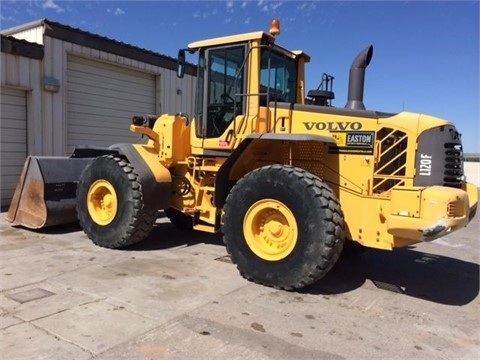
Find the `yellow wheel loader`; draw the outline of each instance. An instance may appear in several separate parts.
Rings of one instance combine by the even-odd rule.
[[[404,112],[387,113],[365,109],[363,101],[364,75],[374,52],[370,45],[354,59],[351,67],[347,103],[344,107],[333,107],[332,76],[324,76],[325,85],[305,94],[305,64],[311,59],[304,51],[289,51],[276,43],[279,27],[278,21],[273,21],[269,32],[262,31],[198,41],[179,51],[177,75],[183,77],[187,52],[198,53],[195,109],[193,115],[134,116],[129,130],[148,137],[147,144],[117,144],[105,149],[80,147],[68,158],[30,157],[27,162],[8,213],[8,219],[14,224],[37,228],[78,219],[87,236],[97,245],[110,248],[124,247],[145,239],[153,227],[159,210],[164,210],[171,222],[180,228],[222,233],[227,250],[242,275],[255,282],[287,290],[299,289],[321,279],[335,264],[346,242],[381,249],[392,249],[438,238],[465,226],[476,212],[478,189],[464,180],[461,136],[451,122],[425,115]],[[49,174],[53,166],[57,174]]]

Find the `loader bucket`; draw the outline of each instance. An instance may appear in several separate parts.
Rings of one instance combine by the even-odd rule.
[[[81,171],[94,159],[90,158],[81,158],[34,156],[29,156],[26,161],[10,205],[6,218],[11,223],[33,229],[38,229],[49,226],[71,223],[77,221],[76,210],[76,190]]]

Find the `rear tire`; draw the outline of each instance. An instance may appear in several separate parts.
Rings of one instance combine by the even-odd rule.
[[[343,214],[335,194],[321,179],[303,169],[281,165],[271,165],[254,170],[238,181],[228,196],[225,203],[222,229],[227,250],[242,275],[248,279],[261,284],[287,290],[299,289],[313,283],[323,277],[335,264],[342,250],[345,236]]]
[[[148,210],[144,208],[142,191],[138,176],[131,165],[127,160],[111,155],[96,158],[82,173],[77,189],[77,202],[76,206],[78,218],[81,226],[86,234],[96,245],[107,248],[122,248],[138,242],[147,237],[152,229],[158,214],[158,210]]]

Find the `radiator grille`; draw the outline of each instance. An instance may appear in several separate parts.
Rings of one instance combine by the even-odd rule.
[[[376,164],[375,173],[373,183],[373,193],[380,193],[388,190],[397,185],[403,185],[406,172],[407,149],[408,139],[406,133],[398,130],[394,130],[390,128],[382,128],[377,134],[377,139],[379,146],[378,162]]]
[[[455,143],[445,143],[445,167],[443,181],[444,179],[444,186],[457,187],[457,188],[461,187],[463,179],[463,158],[462,145]]]

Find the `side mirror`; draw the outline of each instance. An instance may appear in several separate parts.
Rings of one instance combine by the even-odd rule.
[[[177,64],[177,77],[179,78],[183,78],[185,73],[185,64],[186,60],[185,55],[185,51],[184,49],[180,49],[178,53]]]

